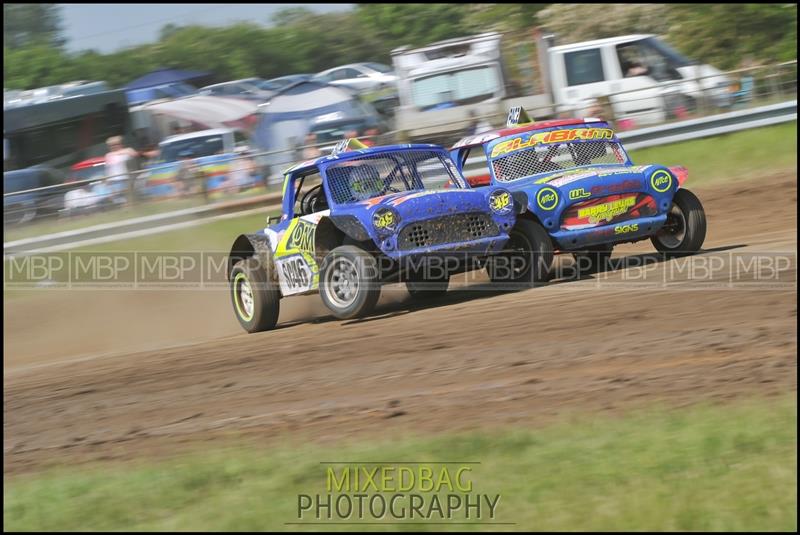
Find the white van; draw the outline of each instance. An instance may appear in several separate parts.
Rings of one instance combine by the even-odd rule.
[[[553,97],[558,112],[573,111],[579,115],[587,109],[597,97],[608,96],[617,119],[629,119],[639,124],[650,124],[664,121],[679,107],[692,109],[700,98],[707,97],[720,103],[726,97],[729,80],[717,69],[708,65],[699,65],[684,57],[653,35],[628,35],[548,48],[549,67]]]
[[[722,104],[727,95],[728,80],[719,70],[707,65],[698,65],[682,56],[653,35],[630,35],[552,47],[553,37],[538,37],[536,56],[529,58],[539,76],[534,85],[544,88],[545,93],[520,96],[514,93],[513,85],[507,76],[501,50],[501,34],[493,32],[462,39],[453,39],[414,49],[403,47],[391,51],[398,80],[399,105],[395,116],[398,129],[406,131],[411,139],[433,140],[466,128],[473,116],[504,115],[510,106],[522,106],[538,119],[560,115],[585,116],[599,97],[608,97],[616,120],[627,119],[637,126],[662,122],[682,108],[690,111],[699,98],[709,97]]]

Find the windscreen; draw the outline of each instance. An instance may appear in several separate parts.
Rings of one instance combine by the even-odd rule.
[[[561,129],[543,132],[528,132],[500,138],[488,146],[489,155],[496,180],[500,182],[508,182],[527,177],[591,165],[623,165],[631,162],[612,130],[604,127],[579,127],[581,128]]]
[[[438,74],[417,79],[412,82],[412,99],[415,106],[423,110],[430,110],[474,103],[486,100],[492,97],[502,88],[495,69],[489,65],[457,71]]]
[[[388,73],[392,72],[392,68],[386,65],[378,63],[366,63],[365,65],[369,68],[377,72],[382,73]]]
[[[389,194],[407,191],[417,191],[441,189],[450,186],[461,187],[461,182],[455,176],[444,154],[435,151],[417,150],[407,150],[369,155],[328,165],[326,170],[327,184],[334,202],[338,204],[346,204],[364,201]]]
[[[161,154],[162,160],[167,162],[174,161],[184,158],[194,158],[221,153],[224,151],[223,135],[216,135],[214,136],[200,137],[171,142],[161,147]]]

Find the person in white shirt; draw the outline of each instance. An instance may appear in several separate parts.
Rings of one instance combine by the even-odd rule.
[[[126,147],[124,145],[122,136],[113,136],[107,139],[107,144],[109,151],[105,156],[106,171],[110,177],[107,182],[108,187],[112,192],[115,202],[125,202],[124,193],[130,186],[128,182],[131,178],[129,174],[132,166],[131,164],[134,159],[142,155],[150,157],[156,153],[145,152],[141,153],[132,148]]]

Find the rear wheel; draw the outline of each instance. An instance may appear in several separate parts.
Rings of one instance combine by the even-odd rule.
[[[488,259],[487,266],[487,272],[493,282],[503,282],[529,284],[541,284],[548,280],[552,267],[554,256],[552,241],[546,231],[538,222],[527,219],[519,219],[509,234],[509,240],[500,254]]]
[[[585,250],[573,253],[579,273],[583,274],[587,274],[599,272],[606,270],[609,264],[609,260],[613,251],[613,244],[603,244],[590,247]]]
[[[680,189],[676,192],[665,223],[651,239],[656,249],[668,256],[683,256],[699,252],[706,236],[706,219],[703,207],[698,198],[688,190]]]
[[[323,302],[338,319],[348,319],[368,314],[374,307],[380,295],[380,288],[377,261],[369,252],[352,245],[345,245],[334,248],[325,258],[320,274],[320,294]]]
[[[250,257],[237,262],[232,269],[230,278],[231,282],[231,296],[235,315],[242,326],[247,332],[252,333],[273,329],[277,324],[280,306],[280,292],[275,283],[270,277],[266,267],[261,265],[258,258]]]

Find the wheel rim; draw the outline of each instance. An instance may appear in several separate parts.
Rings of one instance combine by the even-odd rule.
[[[677,205],[673,203],[669,212],[665,223],[656,234],[658,240],[666,249],[674,249],[680,246],[684,241],[686,234],[686,218],[682,210]]]
[[[238,273],[234,281],[234,294],[235,302],[238,314],[246,321],[250,321],[253,317],[254,309],[254,299],[251,285],[246,276],[242,273]]]
[[[357,296],[359,288],[359,280],[358,271],[354,262],[347,258],[341,257],[335,259],[325,273],[325,280],[324,291],[328,300],[340,308],[345,308],[353,304]]]

